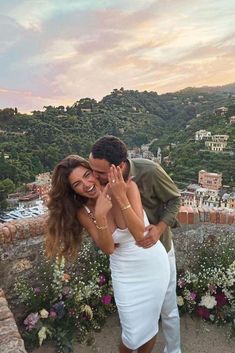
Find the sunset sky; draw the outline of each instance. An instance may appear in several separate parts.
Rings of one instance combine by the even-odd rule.
[[[220,85],[235,82],[235,0],[124,0],[0,0],[0,108],[11,107],[18,107],[20,112],[28,112],[38,109],[42,110],[44,105],[71,105],[82,97],[90,97],[99,100],[116,88],[155,91],[159,93],[172,92],[189,86]]]

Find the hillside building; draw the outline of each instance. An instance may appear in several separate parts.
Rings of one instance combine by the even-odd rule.
[[[211,138],[211,133],[210,131],[202,130],[198,130],[197,132],[196,130],[195,137],[195,141],[198,141],[207,140]]]
[[[228,112],[228,108],[226,107],[220,107],[215,110],[215,115],[218,116],[226,116],[224,115]]]
[[[199,171],[198,179],[198,183],[204,188],[208,188],[210,190],[219,190],[222,186],[222,173],[209,173],[203,170]]]
[[[235,124],[235,116],[231,116],[229,119],[230,124]]]
[[[227,144],[227,140],[229,139],[229,135],[212,135],[210,141],[206,141],[205,144],[206,147],[210,150],[216,152],[220,152],[224,150],[226,148]]]

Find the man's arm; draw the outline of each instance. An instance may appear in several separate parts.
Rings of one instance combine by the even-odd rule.
[[[175,184],[170,177],[160,165],[157,165],[153,173],[152,180],[153,189],[153,193],[157,198],[163,202],[164,206],[164,210],[160,220],[170,227],[174,226],[176,217],[178,213],[180,205],[180,194],[178,189]]]
[[[154,225],[149,225],[146,229],[148,233],[145,238],[141,241],[136,244],[143,247],[149,247],[155,244],[160,238],[167,228],[167,226],[174,226],[180,205],[180,194],[176,186],[168,174],[164,170],[160,165],[156,165],[156,168],[152,172],[151,178],[152,192],[155,197],[164,204],[164,209],[160,219],[159,223]]]

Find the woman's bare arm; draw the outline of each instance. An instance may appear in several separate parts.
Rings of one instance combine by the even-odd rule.
[[[96,225],[94,224],[88,215],[85,209],[80,209],[78,212],[78,217],[79,221],[82,225],[87,231],[90,235],[98,247],[105,253],[109,255],[113,253],[115,246],[114,248],[114,243],[110,229],[108,228],[107,219],[105,218],[101,221],[104,222],[99,224],[97,219],[97,226],[103,229],[97,229]]]

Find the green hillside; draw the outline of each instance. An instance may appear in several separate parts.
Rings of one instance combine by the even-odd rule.
[[[187,183],[197,179],[197,172],[201,169],[217,172],[223,172],[225,183],[234,184],[233,178],[235,174],[234,154],[235,150],[235,136],[234,125],[229,125],[229,116],[235,115],[235,85],[230,85],[230,89],[217,88],[213,90],[189,88],[178,92],[159,95],[155,92],[142,92],[120,89],[114,89],[112,93],[106,96],[99,102],[89,98],[84,98],[76,102],[70,107],[56,107],[50,106],[44,107],[43,111],[34,111],[31,115],[22,114],[15,109],[9,108],[0,110],[0,181],[8,178],[17,186],[33,180],[36,174],[45,171],[50,171],[58,161],[67,155],[74,153],[87,157],[94,141],[99,137],[105,134],[113,134],[123,139],[130,148],[149,142],[153,139],[159,138],[151,147],[154,153],[160,145],[164,156],[168,155],[172,162],[169,166],[163,165],[178,183]],[[227,153],[213,153],[203,150],[203,144],[194,142],[195,131],[206,128],[214,134],[226,134],[230,135]],[[214,116],[214,110],[222,106],[230,107],[228,114],[223,117]],[[0,192],[2,187],[0,182]]]

